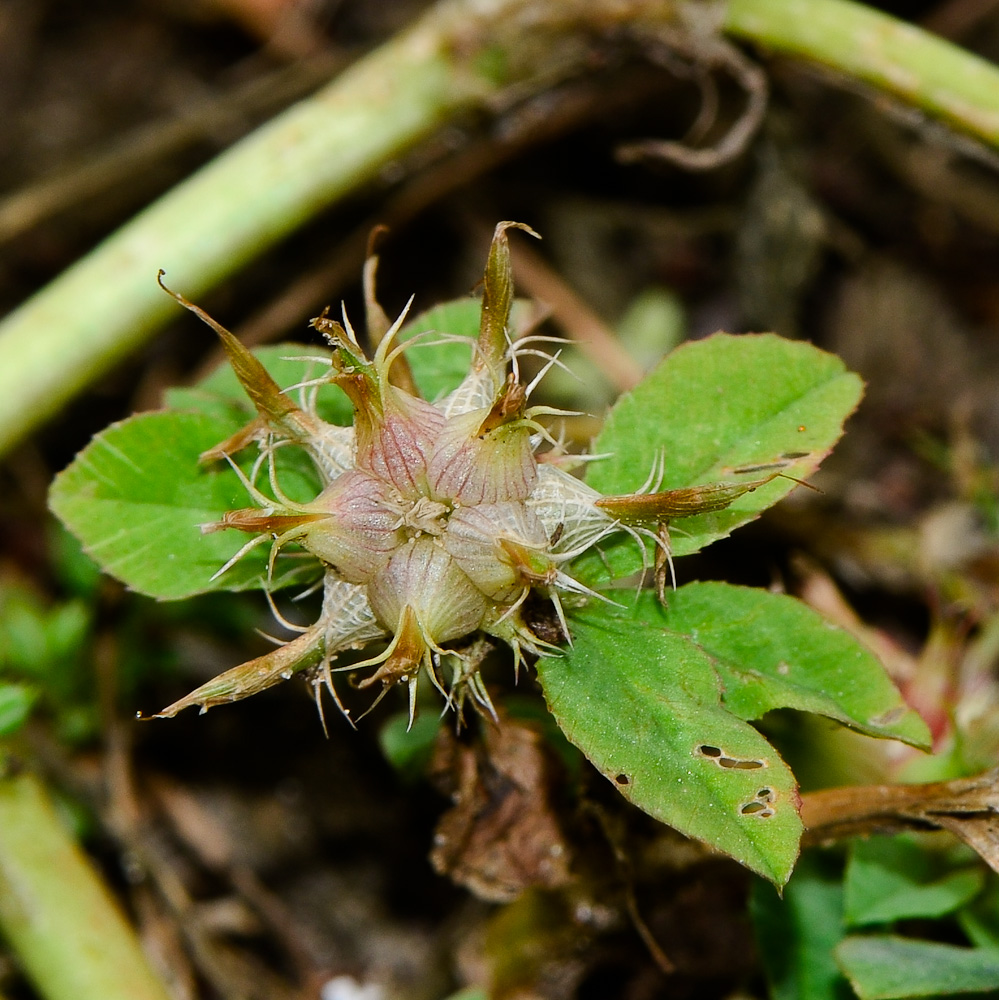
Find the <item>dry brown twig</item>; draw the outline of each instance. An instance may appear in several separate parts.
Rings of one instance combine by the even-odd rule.
[[[663,30],[655,40],[646,44],[645,51],[652,61],[680,75],[690,76],[698,82],[702,97],[701,107],[685,141],[648,139],[619,146],[615,156],[622,164],[654,159],[662,160],[689,171],[703,171],[715,169],[733,160],[743,153],[763,122],[768,102],[768,86],[765,72],[736,47],[717,36],[697,32],[685,33]],[[714,145],[698,148],[687,143],[699,141],[717,116],[717,91],[709,73],[710,69],[722,69],[735,80],[745,94],[746,104],[736,121]],[[677,61],[684,56],[691,58],[689,66]]]
[[[806,828],[805,843],[822,843],[854,836],[915,830],[943,829],[951,832],[978,853],[993,870],[999,872],[999,767],[974,777],[919,785],[894,785],[856,786],[821,790],[803,795],[801,812]]]

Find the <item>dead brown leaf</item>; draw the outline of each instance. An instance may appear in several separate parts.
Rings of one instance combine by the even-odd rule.
[[[977,852],[990,867],[999,873],[999,767],[974,777],[919,785],[888,785],[833,788],[803,795],[801,813],[806,829],[806,842],[826,842],[851,836],[907,830],[943,829],[952,833]]]
[[[484,899],[500,902],[511,901],[529,887],[558,888],[570,882],[568,847],[551,806],[553,763],[542,736],[530,725],[501,716],[499,726],[483,725],[480,738],[472,745],[461,744],[448,732],[440,738],[433,769],[440,783],[452,796],[454,806],[440,818],[430,859],[435,869]]]

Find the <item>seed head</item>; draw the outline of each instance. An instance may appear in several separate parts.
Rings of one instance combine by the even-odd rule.
[[[457,711],[469,697],[476,707],[492,714],[492,706],[478,670],[488,648],[482,636],[511,647],[515,663],[556,649],[535,634],[523,610],[532,591],[552,603],[566,641],[571,641],[562,605],[563,594],[599,597],[564,570],[568,562],[615,531],[649,535],[669,560],[665,522],[673,509],[662,494],[604,498],[551,461],[539,462],[536,450],[550,440],[519,376],[518,345],[507,330],[513,293],[506,230],[516,227],[536,236],[526,225],[507,222],[497,225],[486,268],[480,329],[467,376],[453,392],[434,404],[416,396],[397,334],[407,311],[390,327],[374,300],[374,266],[366,270],[369,333],[384,331],[371,358],[362,350],[346,316],[340,324],[325,312],[311,323],[332,348],[328,380],[341,388],[354,406],[353,428],[332,426],[285,395],[258,361],[224,328],[179,295],[169,293],[215,328],[259,416],[249,426],[202,456],[215,461],[255,442],[270,470],[270,496],[237,469],[255,506],[231,512],[203,531],[237,530],[253,536],[224,570],[256,543],[272,542],[271,566],[282,548],[294,542],[322,565],[324,598],[318,622],[275,651],[226,672],[159,713],[168,717],[193,704],[206,708],[247,696],[302,671],[311,679],[321,711],[321,690],[325,686],[345,713],[333,682],[338,670],[359,674],[359,688],[407,685],[412,717],[419,678],[425,675]],[[297,503],[282,494],[274,469],[275,449],[297,445],[310,456],[322,490],[309,502]],[[379,640],[384,648],[366,660],[342,664],[341,655]],[[726,506],[721,494],[708,499]],[[762,483],[740,485],[742,493]]]

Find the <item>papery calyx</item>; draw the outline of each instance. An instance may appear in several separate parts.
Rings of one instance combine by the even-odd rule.
[[[230,512],[202,530],[239,530],[253,536],[221,572],[257,543],[272,542],[271,565],[285,546],[296,544],[316,558],[322,568],[323,604],[319,622],[273,652],[220,676],[159,713],[169,717],[189,705],[208,707],[247,696],[300,672],[312,679],[318,703],[325,687],[343,710],[333,679],[339,670],[359,673],[358,687],[407,685],[412,715],[420,675],[426,676],[458,710],[469,695],[478,709],[493,711],[477,668],[483,659],[482,633],[511,647],[516,662],[555,649],[539,637],[523,610],[532,592],[551,602],[565,640],[571,640],[561,602],[564,594],[597,596],[569,575],[568,562],[618,529],[652,536],[669,558],[664,527],[670,506],[633,498],[604,498],[552,463],[539,463],[535,451],[548,437],[520,379],[517,355],[524,345],[512,340],[508,326],[513,295],[507,229],[529,227],[508,221],[497,225],[486,268],[480,328],[468,374],[451,394],[432,404],[414,393],[403,346],[395,340],[407,312],[389,326],[373,297],[374,262],[366,270],[369,334],[381,337],[369,359],[346,318],[340,324],[325,312],[311,323],[333,349],[325,380],[340,386],[354,406],[353,428],[334,427],[291,400],[236,338],[180,295],[169,293],[213,326],[259,415],[250,425],[202,457],[213,461],[256,443],[270,471],[269,494],[236,469],[256,506]],[[299,446],[310,456],[321,484],[318,494],[308,502],[293,502],[281,492],[272,461],[277,448]],[[385,648],[367,659],[343,664],[342,655],[380,640]]]

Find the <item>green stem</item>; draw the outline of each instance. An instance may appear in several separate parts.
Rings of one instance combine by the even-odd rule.
[[[40,782],[31,775],[0,779],[0,929],[40,995],[49,1000],[169,1000],[168,993],[150,968],[134,934],[83,852],[70,836]]]
[[[465,110],[497,104],[515,84],[521,98],[584,66],[589,37],[623,23],[652,29],[675,19],[682,0],[442,0],[409,29],[366,57],[321,91],[275,118],[150,206],[0,323],[0,454],[9,449],[95,379],[153,334],[177,307],[154,283],[157,269],[165,268],[170,286],[191,297],[213,287],[308,220],[374,178],[384,166]],[[735,36],[827,65],[895,94],[992,144],[999,145],[999,70],[922,31],[845,0],[732,0],[721,6],[724,29]]]
[[[723,25],[726,32],[774,51],[814,61],[894,96],[993,146],[999,146],[999,69],[993,64],[915,26],[850,0],[728,0]]]
[[[23,436],[158,329],[177,307],[155,284],[157,269],[164,268],[171,286],[193,297],[217,284],[302,223],[376,175],[378,170],[470,101],[475,90],[445,50],[444,38],[426,21],[351,68],[324,89],[275,118],[150,206],[18,309],[0,325],[0,452]]]

